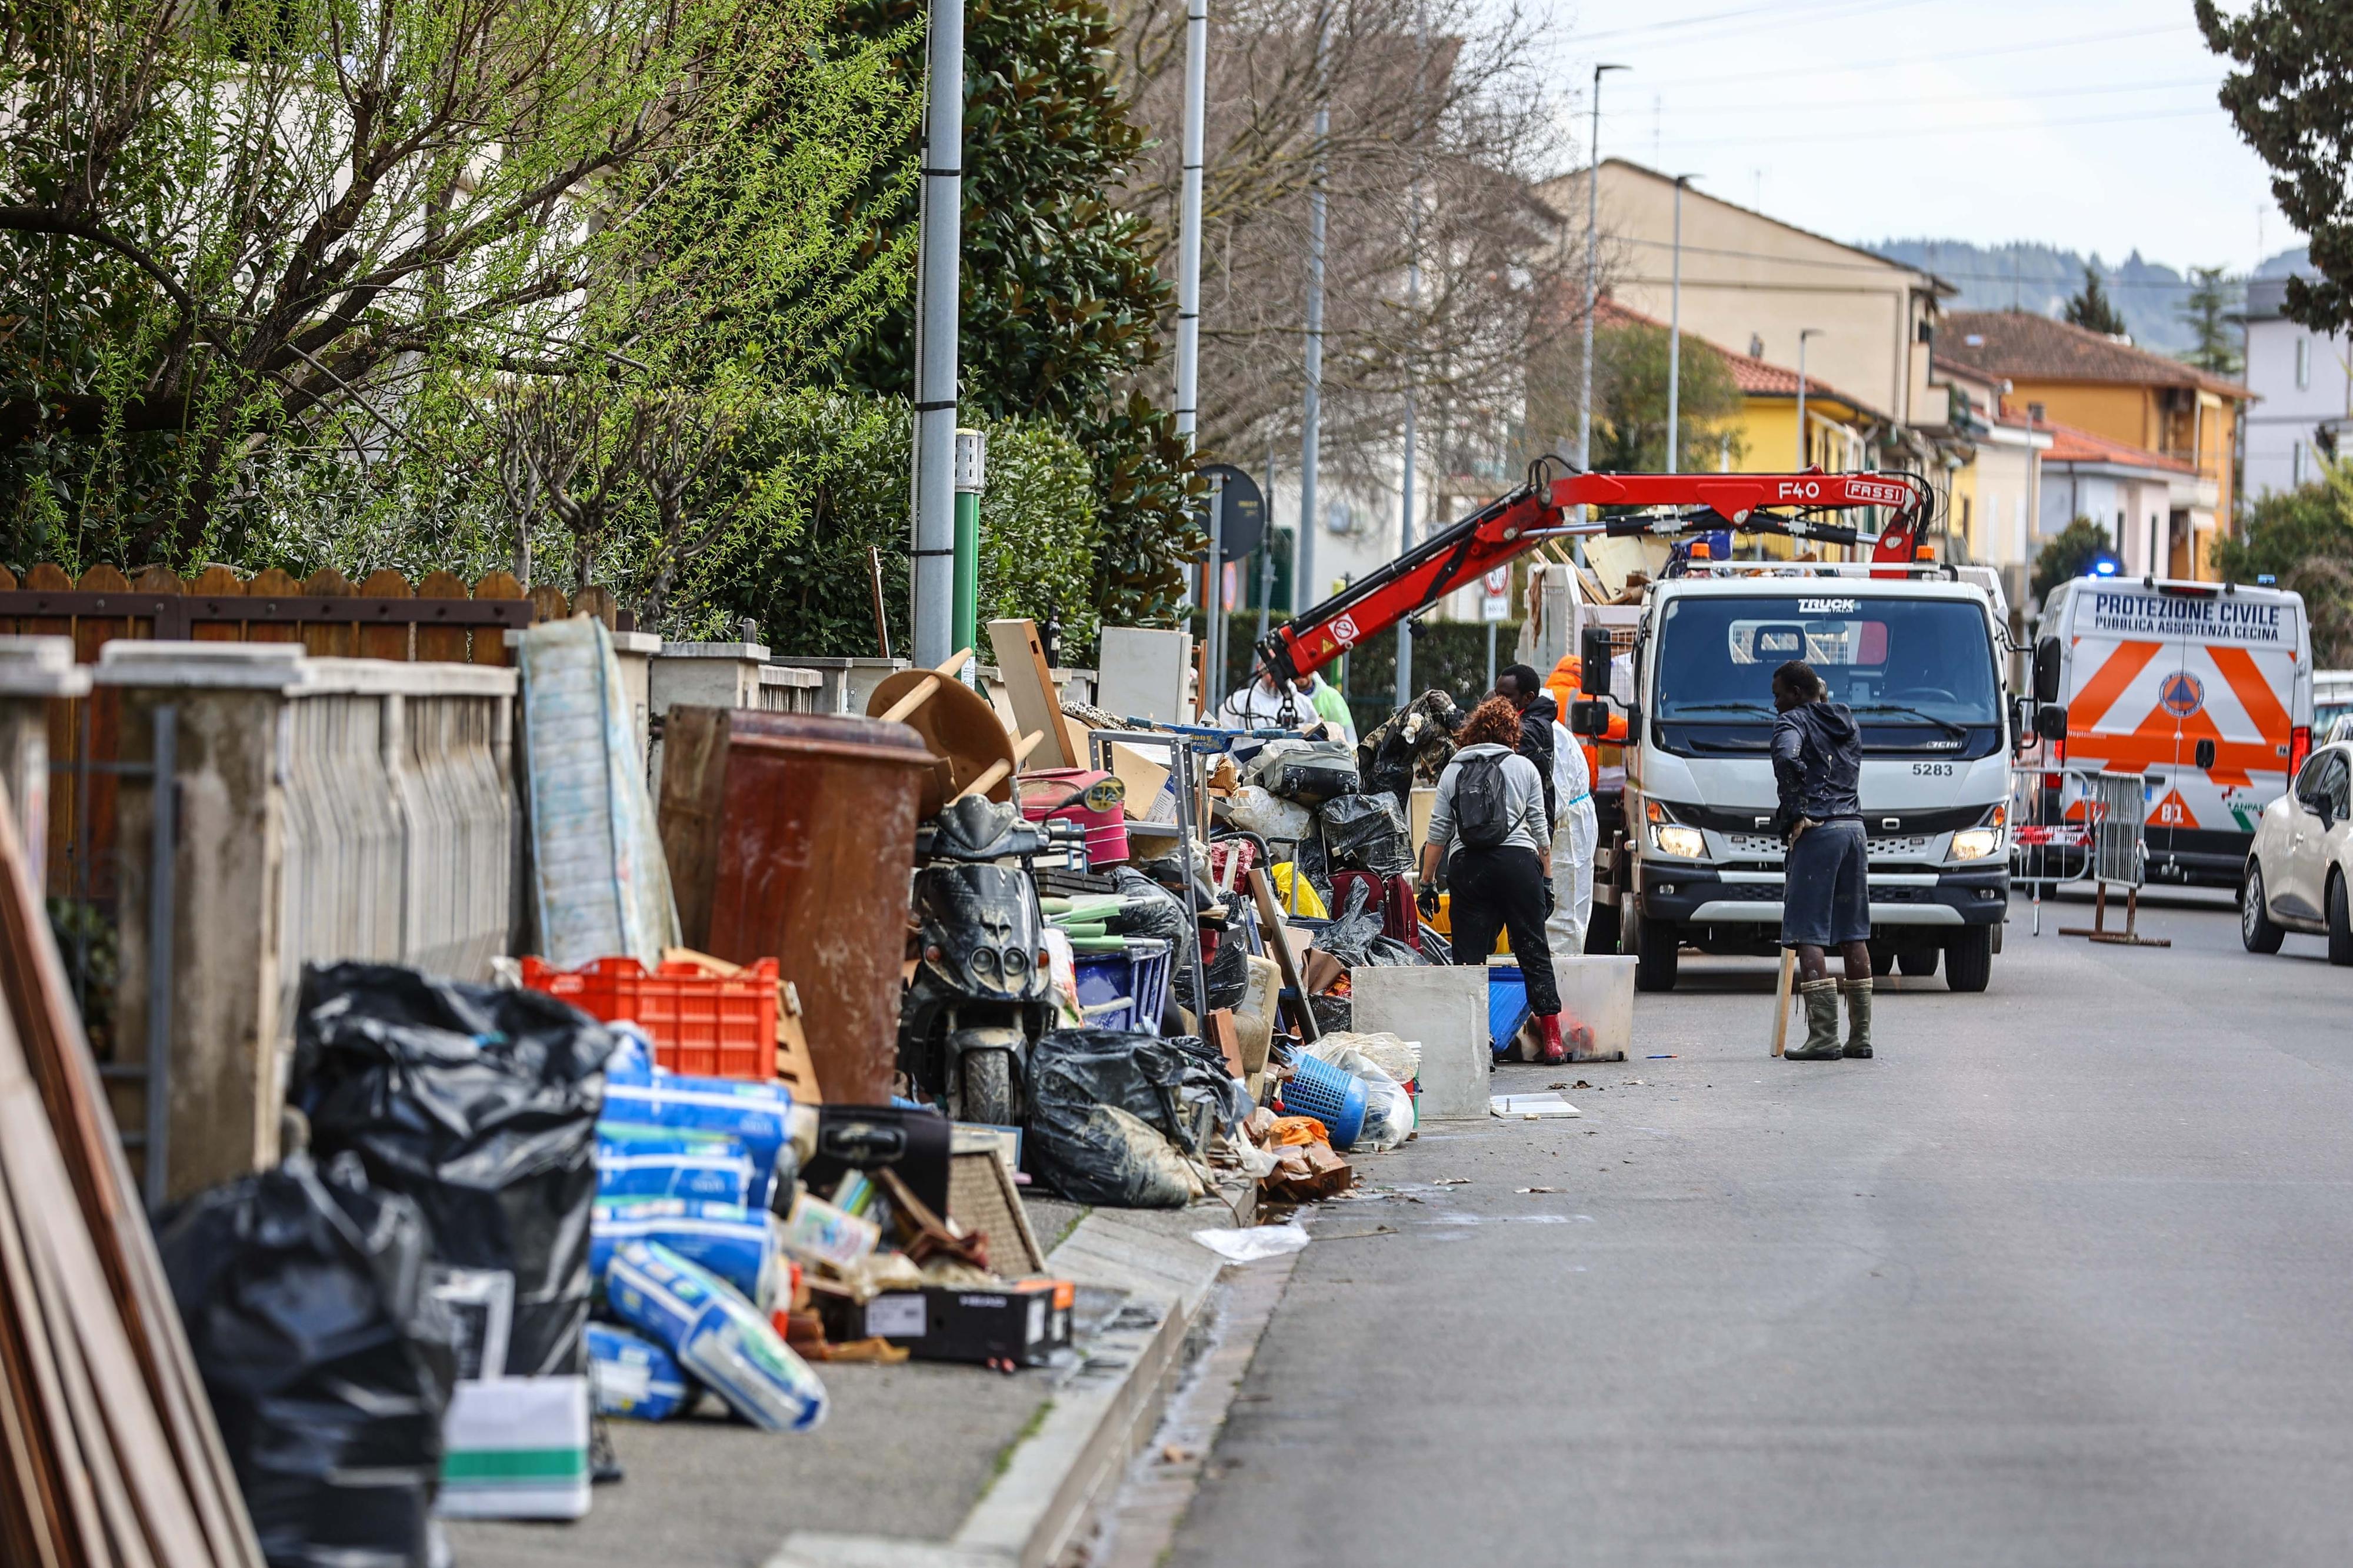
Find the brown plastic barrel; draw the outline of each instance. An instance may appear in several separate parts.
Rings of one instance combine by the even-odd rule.
[[[919,799],[932,760],[913,728],[863,718],[679,706],[665,717],[660,816],[662,836],[688,945],[741,964],[773,956],[799,993],[818,1087],[829,1103],[884,1104],[892,1087]]]

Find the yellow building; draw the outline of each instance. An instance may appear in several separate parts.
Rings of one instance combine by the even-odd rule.
[[[2135,458],[2136,469],[2172,475],[2166,501],[2146,519],[2127,508],[2116,523],[2118,550],[2172,576],[2200,577],[2211,574],[2211,545],[2231,519],[2232,467],[2238,423],[2252,395],[2244,385],[2133,346],[2128,342],[2039,315],[2009,311],[1948,313],[1934,347],[1936,366],[1999,390],[1999,414],[2037,426],[2070,426]]]

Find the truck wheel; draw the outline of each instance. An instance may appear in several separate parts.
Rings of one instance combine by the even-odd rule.
[[[1895,955],[1894,950],[1873,946],[1871,950],[1872,967],[1874,977],[1884,977],[1893,972],[1895,965]]]
[[[1923,977],[1933,975],[1937,969],[1940,954],[1937,949],[1931,947],[1899,950],[1896,956],[1898,968],[1905,976]]]
[[[1957,993],[1977,993],[1986,991],[1989,981],[1992,956],[1990,926],[1966,927],[1952,936],[1944,956],[1948,989]]]
[[[2353,965],[2353,910],[2349,910],[2347,883],[2342,874],[2332,871],[2327,902],[2327,958],[2331,965],[2343,966]]]
[[[2268,954],[2279,952],[2285,932],[2269,916],[2261,867],[2251,859],[2240,892],[2240,910],[2242,946],[2251,953]]]
[[[1636,924],[1636,986],[1639,991],[1657,993],[1672,991],[1676,985],[1680,942],[1680,928],[1674,921],[1640,917]]]

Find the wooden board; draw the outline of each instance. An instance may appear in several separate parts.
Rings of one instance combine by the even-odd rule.
[[[1298,997],[1293,1012],[1303,1040],[1312,1042],[1321,1037],[1307,994],[1286,941],[1275,940],[1267,944],[1271,948],[1286,988]],[[1270,880],[1262,868],[1253,867],[1248,874],[1250,889],[1264,931],[1279,932],[1284,928]]]
[[[990,621],[988,630],[997,662],[1016,716],[1018,733],[1044,731],[1046,742],[1030,761],[1038,768],[1073,768],[1084,766],[1084,745],[1073,746],[1060,708],[1060,700],[1034,622],[1022,619]]]

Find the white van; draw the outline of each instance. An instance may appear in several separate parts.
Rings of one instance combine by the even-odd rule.
[[[2147,873],[2151,879],[2235,888],[2239,885],[2263,808],[2280,796],[2313,746],[2314,686],[2308,623],[2300,595],[2274,587],[2091,575],[2059,585],[2043,606],[2037,647],[2037,669],[2058,660],[2057,700],[2066,708],[2066,736],[2045,760],[2071,778],[2091,772],[2140,775],[2146,805]],[[2079,798],[2065,805],[2071,819],[2083,814]]]

